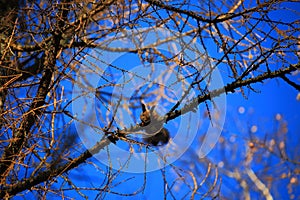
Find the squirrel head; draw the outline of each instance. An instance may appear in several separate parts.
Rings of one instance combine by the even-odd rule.
[[[158,122],[159,115],[154,110],[155,106],[151,107],[149,111],[145,104],[141,102],[142,108],[142,112],[140,116],[140,120],[141,120],[140,126],[145,127],[145,130],[149,137],[145,137],[144,140],[147,143],[152,145],[157,146],[159,143],[164,144],[168,143],[170,136],[169,131],[165,128],[163,128],[163,123],[159,121]]]

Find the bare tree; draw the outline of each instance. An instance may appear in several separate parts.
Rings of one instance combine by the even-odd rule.
[[[247,159],[242,161],[247,168],[244,172],[221,169],[205,156],[206,151],[191,151],[192,157],[198,160],[191,169],[191,160],[182,157],[178,165],[168,159],[180,156],[175,149],[182,146],[174,130],[191,139],[197,134],[205,141],[204,136],[196,129],[203,121],[187,119],[198,119],[202,107],[215,131],[222,131],[224,111],[218,104],[218,99],[235,92],[247,97],[250,92],[255,92],[254,84],[263,82],[268,79],[281,79],[300,92],[300,86],[295,80],[299,75],[299,12],[292,7],[298,2],[278,1],[208,1],[204,2],[147,0],[143,1],[61,1],[1,1],[0,52],[0,126],[1,148],[0,171],[0,198],[9,198],[18,195],[26,197],[46,198],[52,195],[68,198],[76,195],[103,199],[108,193],[125,196],[135,196],[147,189],[147,169],[152,169],[147,157],[151,152],[161,165],[162,190],[165,198],[189,198],[222,197],[220,173],[236,179],[244,190],[244,197],[249,197],[249,191],[257,189],[268,199],[272,198],[269,191],[272,186],[265,184],[269,177],[255,175],[249,163],[260,163],[252,158],[259,150],[278,155],[288,163],[293,163],[299,167],[299,160],[286,157],[283,146],[287,146],[285,142],[262,141],[255,138],[248,140]],[[119,189],[133,180],[121,176],[133,160],[136,152],[145,157],[139,161],[144,170],[142,179],[131,191]],[[126,150],[129,154],[121,164],[111,149],[116,147]],[[139,117],[144,110],[142,106],[145,102],[152,113],[150,122]],[[170,133],[170,141],[160,138],[163,130],[166,135],[167,128]],[[275,13],[287,13],[295,17],[288,19]],[[158,141],[153,143],[153,137],[159,137]],[[250,182],[254,183],[253,187],[248,186]],[[297,179],[291,180],[292,185]]]

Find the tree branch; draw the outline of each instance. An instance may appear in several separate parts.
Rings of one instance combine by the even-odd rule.
[[[75,168],[86,161],[89,158],[93,155],[97,153],[102,149],[109,144],[110,144],[110,141],[106,138],[105,138],[99,142],[93,147],[91,149],[87,150],[78,157],[61,166],[56,168],[56,169],[51,168],[43,172],[40,172],[39,174],[23,180],[18,183],[11,186],[7,188],[3,188],[0,192],[0,198],[2,198],[5,196],[11,196],[33,187],[34,186],[51,179],[51,178],[59,176],[59,175],[69,171],[70,170]]]
[[[263,82],[264,80],[282,76],[284,75],[300,69],[300,63],[299,63],[295,65],[290,65],[289,67],[271,72],[266,72],[256,77],[243,80],[237,80],[229,84],[228,84],[223,88],[217,89],[207,94],[205,94],[196,98],[189,104],[188,104],[181,109],[167,114],[166,122],[186,113],[192,110],[196,107],[201,103],[205,101],[218,96],[224,93],[233,92],[238,88],[249,85],[259,82]]]
[[[256,7],[248,9],[246,9],[242,12],[235,13],[231,12],[226,13],[219,15],[212,19],[205,18],[201,16],[195,12],[188,10],[183,9],[170,6],[164,3],[161,3],[164,1],[154,0],[144,0],[147,2],[152,5],[154,5],[167,10],[182,14],[184,14],[198,21],[209,23],[217,23],[226,21],[232,19],[236,17],[242,16],[248,13],[255,12],[256,12],[265,7],[271,6],[269,1],[260,4]]]
[[[284,75],[282,75],[281,78],[287,83],[293,87],[300,92],[300,85],[295,83],[296,82],[294,82],[290,80]]]

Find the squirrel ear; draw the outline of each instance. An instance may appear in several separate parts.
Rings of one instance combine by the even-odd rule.
[[[153,112],[155,108],[155,106],[152,106],[150,109],[150,113],[154,113]]]
[[[142,102],[141,103],[142,107],[142,111],[145,112],[146,112],[147,109],[145,104]]]

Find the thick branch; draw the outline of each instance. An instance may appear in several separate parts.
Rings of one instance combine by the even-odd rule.
[[[97,153],[102,149],[109,144],[111,144],[109,140],[105,138],[105,139],[100,142],[98,142],[95,146],[88,150],[87,150],[78,157],[61,166],[56,168],[57,169],[49,169],[43,172],[41,172],[37,175],[23,180],[16,184],[6,189],[1,190],[0,193],[0,198],[2,198],[7,195],[7,196],[11,196],[31,188],[36,185],[37,185],[54,177],[56,177],[70,170],[75,168],[86,161],[89,158],[93,155]]]
[[[40,114],[41,107],[44,105],[46,96],[49,90],[49,86],[51,81],[52,73],[52,69],[55,64],[55,62],[51,63],[51,67],[47,66],[49,67],[44,71],[43,76],[40,81],[40,84],[37,93],[36,97],[34,98],[30,108],[27,113],[25,113],[22,121],[18,130],[15,134],[10,143],[5,149],[1,159],[0,166],[0,174],[5,174],[9,172],[5,172],[9,167],[16,159],[19,153],[27,139],[30,132],[31,127],[32,127],[37,119],[39,114]]]
[[[266,7],[270,6],[270,2],[262,3],[255,7],[249,9],[245,9],[243,12],[231,13],[226,13],[219,15],[212,19],[208,18],[205,18],[193,11],[174,7],[166,4],[162,1],[156,0],[144,0],[147,2],[152,5],[154,5],[166,10],[171,11],[182,14],[184,14],[198,21],[209,23],[217,23],[226,21],[232,19],[236,17],[242,16],[248,13],[255,12],[256,12],[265,7]]]
[[[220,95],[224,93],[233,92],[238,88],[249,85],[259,82],[262,82],[267,79],[271,79],[277,77],[281,77],[284,75],[289,74],[292,72],[300,69],[300,63],[296,64],[298,65],[290,65],[289,67],[271,72],[266,72],[256,77],[243,80],[237,80],[229,84],[228,84],[223,88],[217,89],[207,94],[205,94],[196,98],[189,104],[185,106],[180,110],[176,110],[173,112],[167,114],[166,123],[170,120],[174,119],[194,109],[201,103],[207,100],[209,100]]]

